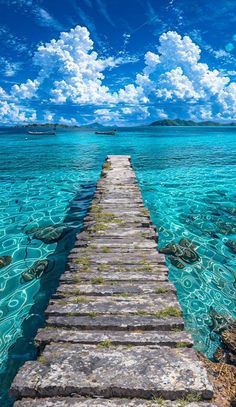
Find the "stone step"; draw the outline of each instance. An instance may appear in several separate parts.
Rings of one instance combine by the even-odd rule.
[[[91,263],[108,263],[116,265],[123,264],[139,265],[148,264],[154,264],[158,263],[161,264],[165,264],[165,256],[153,250],[152,252],[148,252],[148,254],[143,250],[143,255],[135,252],[129,254],[129,256],[125,257],[121,254],[119,256],[119,252],[115,257],[112,253],[94,253],[92,252],[86,255]],[[70,259],[76,259],[78,263],[80,258],[84,259],[84,252],[81,250],[72,250],[70,255],[67,257]]]
[[[99,204],[104,205],[120,205],[125,206],[130,204],[130,199],[128,198],[119,198],[113,197],[115,198],[109,197],[104,197],[99,200]],[[136,198],[132,199],[132,204],[136,204],[139,205],[143,204],[142,199],[140,198]]]
[[[102,236],[96,232],[92,231],[94,230],[85,231],[90,237],[92,239],[96,238],[97,239],[107,238],[105,239],[116,237],[120,239],[124,239],[127,236],[131,236],[140,237],[142,236],[148,239],[153,239],[157,240],[158,236],[154,229],[153,230],[149,228],[145,227],[141,228],[135,226],[130,229],[126,227],[121,228],[118,224],[116,228],[108,229],[106,229],[106,235]]]
[[[126,202],[125,207],[127,209],[131,209],[133,208],[137,210],[138,209],[144,209],[144,207],[143,202],[138,202],[140,203],[135,202],[135,203],[131,200],[128,202]],[[112,206],[114,209],[117,208],[116,202],[108,202],[110,203],[103,202],[102,204],[100,198],[99,200],[97,199],[94,203],[101,206],[101,209],[106,206],[110,208],[111,210]],[[116,189],[117,192],[120,192],[118,191],[120,190]],[[112,193],[111,190],[110,193]],[[122,206],[124,206],[123,204]]]
[[[88,250],[94,252],[92,253],[100,252],[102,253],[104,248],[108,248],[110,250],[130,250],[134,251],[138,250],[144,252],[147,250],[156,250],[158,244],[153,240],[140,238],[139,240],[132,240],[132,239],[124,241],[116,239],[104,239],[103,240],[99,239],[93,239],[89,242],[83,241],[77,241],[74,247],[75,247],[74,252],[76,248],[78,254],[78,246],[82,250],[90,249]]]
[[[136,258],[138,258],[140,262],[149,261],[149,255],[151,252],[156,250],[156,244],[153,240],[153,244],[151,241],[142,244],[138,246],[131,243],[127,243],[122,245],[110,245],[95,246],[95,245],[79,247],[79,252],[77,247],[71,250],[71,254],[77,253],[77,258],[81,257],[86,256],[92,259],[96,258],[96,260],[101,257],[106,259],[108,253],[110,258],[114,257],[113,252],[118,260],[123,257],[123,253],[128,253],[133,257],[136,253]],[[162,258],[157,257],[157,261],[161,260]]]
[[[75,244],[75,248],[76,247],[83,245],[91,246],[91,250],[93,250],[97,248],[110,247],[131,247],[134,249],[136,245],[137,245],[140,250],[144,247],[148,248],[152,250],[156,250],[157,248],[157,244],[154,239],[149,239],[140,235],[137,239],[133,236],[129,237],[124,238],[126,239],[116,238],[106,238],[105,235],[103,239],[99,238],[92,238],[89,240],[77,240]]]
[[[75,252],[77,254],[76,258],[79,258],[81,256],[86,256],[92,259],[96,257],[96,262],[102,255],[102,258],[107,257],[103,255],[108,253],[111,258],[115,255],[118,259],[124,257],[124,253],[128,253],[134,257],[136,253],[136,258],[139,259],[139,262],[148,261],[150,252],[156,249],[154,245],[151,247],[145,246],[145,244],[139,246],[132,246],[132,244],[123,244],[125,245],[110,246],[96,247],[87,246],[79,247],[79,253],[78,251],[78,247],[76,247],[70,251],[72,257]],[[154,244],[157,244],[154,242],[153,240]]]
[[[47,326],[62,327],[71,329],[72,327],[83,330],[104,330],[127,331],[143,330],[148,331],[161,331],[184,330],[184,323],[182,318],[176,317],[157,318],[152,316],[132,315],[121,316],[113,315],[100,315],[92,314],[89,316],[65,316],[50,316],[47,320]]]
[[[133,222],[131,221],[127,222],[120,220],[122,221],[112,222],[114,223],[97,222],[93,221],[84,223],[84,230],[88,232],[90,235],[95,234],[98,236],[102,234],[102,235],[107,237],[111,234],[116,233],[114,232],[118,230],[122,233],[126,233],[126,232],[131,230],[132,229],[139,229],[141,234],[143,228],[147,228],[149,226],[148,221],[144,222],[141,222],[137,221]]]
[[[158,295],[152,294],[132,295],[127,298],[120,295],[116,296],[79,296],[69,296],[64,299],[54,299],[49,302],[49,305],[46,310],[46,315],[82,315],[86,316],[95,313],[98,315],[102,314],[119,315],[125,316],[126,315],[154,315],[157,319],[163,316],[180,316],[181,314],[180,307],[175,295],[172,291]]]
[[[103,223],[107,223],[108,225],[113,224],[119,224],[119,222],[130,223],[140,223],[144,224],[151,225],[151,221],[149,216],[145,216],[141,213],[135,214],[131,211],[126,213],[124,212],[119,213],[119,216],[117,216],[111,212],[105,212],[104,210],[104,214],[88,213],[88,214],[84,219],[84,224],[94,221]],[[115,220],[106,220],[106,215],[109,219],[109,214],[110,214],[114,215],[113,219]]]
[[[113,207],[114,211],[119,213],[125,211],[131,212],[135,214],[136,213],[140,214],[144,211],[143,208],[136,205],[133,203],[137,200],[141,201],[141,194],[137,191],[123,191],[123,192],[119,190],[120,191],[110,192],[105,193],[103,192],[95,192],[91,208],[92,212],[97,209],[97,205],[99,205],[99,210],[106,210],[105,208],[109,208],[109,210],[111,206],[110,204],[104,205],[105,206],[104,208],[103,206],[102,202],[105,198],[107,200],[112,195],[112,199],[118,198],[123,199],[127,197],[128,196],[130,202],[131,200],[133,204],[133,205],[131,208],[130,203],[126,208],[126,205],[118,207],[117,205],[113,205]],[[147,211],[146,209],[145,212]]]
[[[139,239],[152,239],[156,240],[157,236],[155,230],[150,228],[143,228],[141,231],[140,228],[134,228],[130,230],[126,229],[122,230],[117,229],[112,231],[112,234],[109,230],[109,236],[106,232],[106,236],[103,237],[99,236],[94,236],[85,232],[78,234],[76,243],[84,240],[85,241],[91,241],[95,240],[102,241],[103,239],[107,240],[112,239],[116,239],[120,241],[125,241],[134,238],[134,240]]]
[[[167,293],[156,295],[132,295],[125,299],[122,295],[114,296],[81,296],[69,297],[61,299],[54,299],[49,302],[49,305],[46,310],[46,315],[90,315],[93,313],[99,314],[120,315],[124,316],[129,315],[152,315],[159,319],[163,316],[180,316],[181,313],[179,304],[174,293]]]
[[[161,274],[165,273],[166,275],[168,272],[167,266],[164,264],[159,264],[157,263],[153,264],[146,262],[142,262],[142,264],[133,264],[135,265],[127,264],[120,264],[120,265],[104,263],[98,264],[94,263],[90,263],[88,258],[88,263],[83,261],[76,262],[76,259],[72,259],[72,260],[66,267],[67,271],[74,272],[80,272],[84,273],[85,272],[94,273],[104,271],[109,271],[111,274],[119,272],[118,273],[124,272],[124,278],[127,273],[129,277],[133,273],[134,273],[141,278],[145,275],[148,278],[153,275]],[[122,278],[122,274],[120,274],[120,278]]]
[[[157,332],[141,331],[141,330],[133,332],[105,331],[80,331],[75,329],[65,330],[61,328],[49,328],[45,329],[40,329],[35,339],[35,343],[42,349],[48,344],[52,342],[63,342],[87,344],[100,344],[100,346],[107,347],[114,345],[131,345],[135,346],[144,345],[154,345],[174,347],[191,347],[193,344],[191,336],[184,331],[177,332],[173,331],[163,331]]]
[[[99,278],[104,279],[106,283],[111,282],[116,283],[127,282],[129,281],[134,283],[151,282],[161,282],[159,281],[167,282],[168,280],[167,273],[162,271],[154,273],[150,272],[147,273],[139,271],[135,272],[129,271],[130,272],[116,271],[117,272],[109,271],[100,271],[96,272],[91,270],[90,272],[79,272],[81,273],[73,272],[66,272],[61,276],[60,281],[69,284],[74,283],[82,281],[89,281],[94,280]]]
[[[24,399],[15,403],[13,407],[158,407],[158,405],[162,407],[218,407],[208,402],[189,402],[182,399],[178,401],[166,401],[161,398],[158,400],[161,402],[155,401],[149,401],[141,399],[134,399],[132,400],[123,398],[115,399],[116,398],[109,399],[95,398],[71,397],[61,398],[55,397],[57,398],[30,399]],[[193,397],[194,400],[194,394]]]
[[[118,346],[106,348],[94,345],[85,345],[74,343],[72,347],[62,343],[52,344],[46,346],[38,361],[26,362],[14,379],[11,389],[11,395],[15,397],[44,397],[77,395],[94,397],[98,396],[107,397],[133,397],[149,399],[155,396],[162,396],[167,399],[174,400],[196,392],[202,399],[211,399],[213,394],[212,387],[208,381],[205,369],[193,350],[188,348],[176,348],[153,346],[136,346],[132,347]]]
[[[134,201],[132,201],[133,198],[139,200],[143,203],[141,194],[139,190],[137,185],[133,184],[134,185],[128,185],[125,187],[117,186],[112,186],[106,185],[106,187],[102,186],[98,186],[94,194],[93,198],[92,205],[95,204],[100,203],[101,200],[106,199],[112,198],[125,199],[129,205],[133,204],[134,207]],[[135,209],[139,209],[136,206]]]
[[[88,283],[72,284],[61,284],[54,295],[54,297],[60,297],[72,295],[90,295],[107,296],[117,294],[127,294],[131,295],[144,294],[163,294],[166,292],[177,292],[173,284],[166,282],[149,283],[144,282],[139,284],[118,282],[118,284],[113,285],[109,285],[101,280],[93,280],[93,284]]]
[[[122,191],[139,191],[138,184],[132,184],[125,185],[125,183],[118,185],[114,185],[111,183],[106,183],[106,185],[104,184],[104,180],[99,180],[97,183],[96,187],[96,191],[100,191],[105,192],[117,190]]]

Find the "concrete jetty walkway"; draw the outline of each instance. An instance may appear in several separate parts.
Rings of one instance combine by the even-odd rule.
[[[159,405],[166,407],[190,406],[195,407],[210,407],[213,393],[204,367],[197,357],[192,347],[192,339],[184,330],[184,325],[174,286],[168,282],[167,269],[164,256],[157,251],[156,234],[147,209],[143,205],[141,194],[128,156],[109,156],[106,161],[89,211],[84,221],[84,231],[78,235],[74,248],[70,254],[66,272],[62,275],[60,285],[50,302],[46,311],[47,317],[46,327],[39,330],[36,339],[39,350],[38,360],[26,362],[17,375],[12,385],[11,394],[16,398],[15,407],[152,407]]]

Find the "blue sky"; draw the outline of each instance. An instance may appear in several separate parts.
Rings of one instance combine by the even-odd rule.
[[[85,124],[96,121],[106,124],[129,125],[147,123],[157,119],[181,117],[186,119],[230,121],[235,119],[236,106],[236,0],[217,1],[189,0],[6,0],[0,0],[0,79],[0,118],[2,124],[13,124],[35,122],[58,122],[68,124]]]

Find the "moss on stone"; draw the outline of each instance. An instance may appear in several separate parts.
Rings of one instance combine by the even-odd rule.
[[[109,265],[105,264],[100,264],[98,267],[98,269],[100,272],[104,272],[109,270]]]
[[[178,402],[179,406],[180,407],[184,407],[188,405],[190,403],[196,403],[202,400],[199,394],[194,392],[187,395],[180,399],[176,400]]]
[[[108,247],[103,247],[101,251],[103,252],[101,253],[108,253],[112,250]]]
[[[66,315],[67,317],[71,317],[77,315],[76,313],[72,312],[67,312]],[[63,327],[63,329],[64,329],[64,328]]]
[[[127,269],[120,267],[115,270],[118,272],[126,272],[127,270]]]
[[[115,223],[119,225],[125,225],[126,223],[126,221],[124,220],[119,218],[115,218],[113,222],[114,223]]]
[[[123,293],[119,295],[124,298],[127,298],[131,295],[128,293]]]
[[[44,365],[48,365],[49,363],[48,359],[44,356],[42,355],[40,355],[37,359],[38,362]]]
[[[80,303],[87,303],[91,301],[86,297],[78,297],[75,299],[75,303],[79,304]]]
[[[96,222],[101,223],[108,223],[112,222],[115,218],[115,215],[113,213],[109,212],[102,211],[100,212],[96,212],[94,213],[94,217],[96,221]]]
[[[158,294],[166,293],[170,291],[168,288],[164,287],[159,287],[155,289],[155,293]]]
[[[59,305],[63,305],[61,306],[67,305],[67,301],[63,300],[58,300],[57,303]]]
[[[143,272],[152,272],[153,270],[151,264],[146,260],[141,260],[140,262],[140,266],[139,270]]]
[[[179,317],[181,316],[181,312],[178,308],[171,306],[159,311],[158,311],[154,313],[154,316],[158,318],[162,318],[170,316],[173,317]]]
[[[103,166],[103,169],[106,170],[110,170],[111,168],[111,163],[108,161],[106,161]]]
[[[147,208],[142,208],[141,211],[144,216],[149,216],[149,212]]]
[[[108,227],[107,224],[103,223],[97,223],[93,225],[90,230],[91,230],[92,233],[100,233],[107,230]]]
[[[153,402],[160,406],[163,406],[165,402],[163,398],[162,397],[154,396],[153,395],[152,400]]]
[[[99,347],[108,348],[112,345],[112,341],[109,339],[108,339],[101,341],[98,345]]]
[[[146,312],[147,311],[140,310],[138,312],[137,310],[137,315],[142,316],[144,316],[151,315]]]
[[[82,256],[80,257],[75,260],[76,264],[82,265],[81,266],[83,270],[84,271],[88,271],[90,263],[88,256]]]
[[[95,285],[104,284],[105,280],[103,277],[96,277],[92,279],[91,282],[91,283]]]
[[[190,347],[191,347],[191,343],[183,341],[179,341],[181,342],[177,342],[176,345],[177,348]]]
[[[90,211],[88,212],[93,213],[97,213],[102,212],[102,208],[101,205],[98,205],[94,204],[90,207]]]
[[[94,311],[91,312],[90,313],[89,311],[88,316],[92,317],[96,317],[97,315],[98,314]]]

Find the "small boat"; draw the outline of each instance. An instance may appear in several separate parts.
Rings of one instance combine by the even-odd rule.
[[[53,130],[47,131],[28,131],[27,133],[31,135],[55,135],[56,133],[56,127],[54,127]]]
[[[55,131],[47,131],[43,132],[37,131],[29,131],[26,133],[33,135],[54,135],[56,134]]]
[[[106,135],[115,135],[116,133],[116,129],[109,131],[95,131],[95,134]]]

